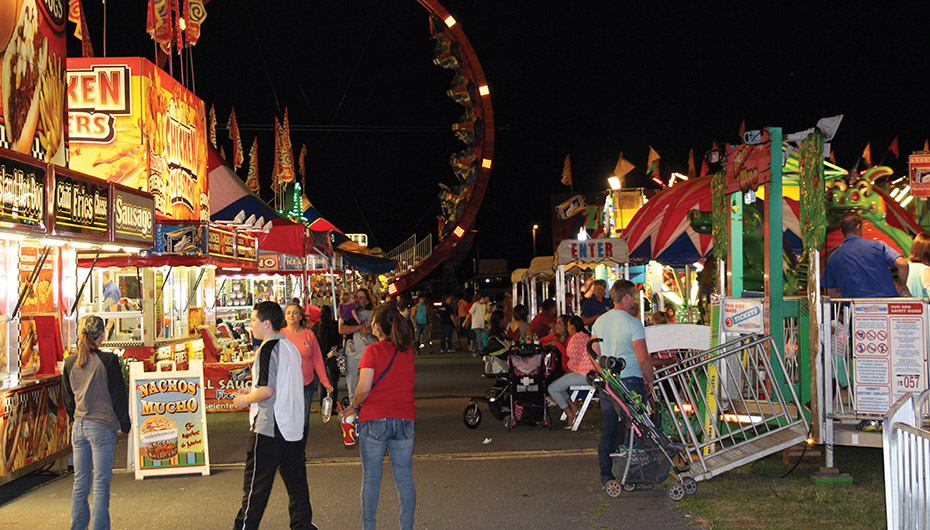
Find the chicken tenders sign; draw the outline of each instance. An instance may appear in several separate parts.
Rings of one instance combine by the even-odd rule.
[[[203,102],[166,73],[147,60],[140,58],[69,58],[67,80],[70,168],[104,179],[150,193],[154,196],[156,213],[171,219],[208,221],[210,216],[208,199],[206,118]]]

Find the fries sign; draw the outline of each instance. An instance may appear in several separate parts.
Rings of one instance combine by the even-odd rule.
[[[203,102],[169,75],[147,60],[136,58],[68,58],[67,82],[69,151],[71,168],[90,175],[150,193],[154,196],[156,213],[173,220],[209,221],[207,166],[207,135],[205,107]]]

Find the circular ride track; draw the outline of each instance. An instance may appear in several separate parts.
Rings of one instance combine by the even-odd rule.
[[[484,197],[492,165],[494,130],[492,105],[484,73],[471,45],[455,19],[436,0],[417,0],[429,13],[431,34],[436,43],[434,63],[455,73],[448,95],[465,109],[459,121],[452,126],[454,133],[465,145],[465,149],[452,155],[450,163],[459,183],[454,187],[444,186],[441,199],[443,212],[446,221],[439,234],[440,241],[430,254],[411,269],[394,278],[388,286],[388,294],[394,294],[413,287],[447,258],[471,226]]]

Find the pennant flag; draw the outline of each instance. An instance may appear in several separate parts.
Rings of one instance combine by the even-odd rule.
[[[83,8],[79,0],[69,0],[69,5],[68,20],[76,25],[74,33],[75,37],[82,41],[82,52],[84,57],[94,57],[94,55],[87,26]]]
[[[247,187],[254,192],[258,192],[259,188],[260,188],[258,175],[257,146],[257,138],[254,138],[253,145],[251,148],[249,157],[250,157],[249,165],[246,182]]]
[[[216,118],[214,106],[211,104],[209,115],[209,137],[210,141],[214,148],[217,148],[216,125]]]
[[[619,179],[623,179],[624,176],[633,170],[636,166],[630,162],[624,159],[622,151],[615,168],[614,173]]]
[[[836,150],[831,147],[831,151],[830,155],[829,160],[832,164],[836,165],[835,151]]]
[[[648,154],[646,173],[650,175],[650,172],[655,180],[659,177],[659,160],[661,159],[660,155],[659,155],[650,144],[649,149],[649,156]]]
[[[175,26],[175,32],[177,48],[179,55],[184,46],[184,40],[182,23],[180,11],[180,2],[183,0],[171,0],[175,18],[174,22]]]
[[[892,142],[889,148],[889,151],[895,156],[895,160],[899,158],[899,154],[898,137],[896,136]]]
[[[281,158],[279,154],[281,148],[280,144],[281,140],[281,126],[276,116],[275,119],[275,128],[274,163],[272,175],[272,190],[277,194],[280,188],[279,176],[281,172]]]
[[[303,144],[300,151],[298,163],[299,172],[301,176],[301,180],[304,181],[306,177],[306,170],[305,161],[307,153],[307,145]],[[306,185],[306,183],[303,184]]]
[[[923,151],[930,151],[930,140],[925,139],[925,142],[923,147]]]
[[[234,108],[233,106],[227,122],[227,131],[229,139],[233,142],[233,165],[234,169],[238,169],[238,167],[242,166],[244,161],[242,144]]]
[[[279,134],[281,135],[280,144],[280,150],[278,155],[280,158],[280,173],[275,175],[281,183],[289,183],[294,182],[296,177],[293,160],[293,153],[289,130],[289,120],[287,107],[285,113],[284,121]]]
[[[227,160],[225,153],[224,147],[222,146],[220,146],[219,150],[221,155],[224,160]]]
[[[204,0],[185,0],[185,13],[186,31],[185,29],[187,45],[194,46],[197,42],[200,36],[200,27],[207,15],[204,4]]]
[[[709,170],[709,167],[707,163],[706,159],[702,159],[702,164],[700,176],[702,177],[708,174]]]
[[[692,147],[689,152],[688,159],[688,170],[687,175],[689,179],[695,178],[695,167],[694,154],[694,150]]]
[[[158,45],[164,53],[169,53],[173,36],[173,27],[171,23],[169,0],[149,0],[148,5],[147,25],[146,30],[149,35]]]
[[[572,186],[573,181],[572,178],[571,168],[570,161],[570,154],[567,154],[564,160],[563,167],[561,175],[561,183],[567,186]]]
[[[871,159],[870,141],[864,149],[860,158],[865,160],[867,169],[868,168],[872,167]]]
[[[739,132],[740,141],[742,141],[742,139],[746,131],[746,127],[745,118],[741,123],[740,127],[738,132]]]

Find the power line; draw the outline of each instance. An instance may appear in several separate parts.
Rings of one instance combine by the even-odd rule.
[[[305,132],[352,132],[393,133],[434,133],[441,132],[447,134],[451,131],[451,126],[447,125],[329,125],[307,124],[290,124],[290,131]],[[239,131],[274,131],[274,126],[265,124],[247,124],[239,123]],[[225,125],[217,123],[217,130],[226,130]]]

